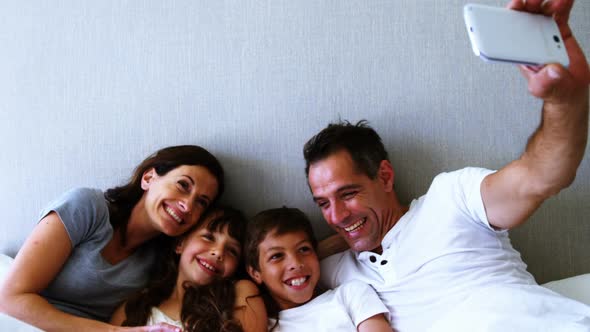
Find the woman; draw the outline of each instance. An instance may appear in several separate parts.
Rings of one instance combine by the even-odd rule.
[[[132,328],[115,327],[106,323],[118,304],[131,294],[144,286],[158,256],[157,247],[170,238],[184,233],[196,223],[202,214],[223,191],[223,169],[215,157],[201,147],[188,145],[164,148],[142,162],[136,169],[129,183],[103,192],[93,189],[77,189],[67,192],[44,211],[41,219],[18,253],[0,291],[0,310],[23,321],[47,331],[58,330],[115,330],[149,331],[146,327]],[[167,330],[169,326],[163,326],[162,330]]]

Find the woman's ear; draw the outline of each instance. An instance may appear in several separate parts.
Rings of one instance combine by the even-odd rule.
[[[255,269],[251,266],[247,266],[246,268],[248,273],[253,280],[254,280],[256,284],[260,285],[262,284],[262,280],[260,272]]]
[[[144,191],[148,190],[150,185],[157,174],[156,173],[154,168],[150,168],[150,169],[144,172],[141,178],[141,187]]]

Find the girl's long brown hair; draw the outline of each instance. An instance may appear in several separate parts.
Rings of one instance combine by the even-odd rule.
[[[185,294],[183,298],[180,317],[182,322],[184,331],[213,331],[226,332],[243,331],[239,323],[233,319],[234,307],[236,294],[234,286],[235,278],[219,278],[210,284],[201,286],[185,283]],[[153,274],[148,286],[129,298],[125,306],[126,319],[122,326],[138,326],[145,325],[151,313],[152,307],[156,307],[171,296],[177,281],[179,256],[175,251],[176,241],[168,244],[164,253],[164,259]],[[241,212],[227,207],[211,207],[192,230],[204,227],[211,231],[221,231],[226,227],[230,236],[243,244],[247,221]],[[244,274],[243,264],[239,264],[236,274]],[[202,224],[214,214],[219,214],[206,225]],[[183,237],[189,236],[190,230]]]

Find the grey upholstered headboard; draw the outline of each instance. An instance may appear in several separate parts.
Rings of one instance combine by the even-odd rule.
[[[330,121],[367,119],[382,135],[396,170],[396,188],[404,203],[425,192],[435,174],[469,165],[498,168],[519,155],[539,120],[540,102],[529,96],[523,79],[512,65],[485,64],[473,55],[462,19],[462,7],[467,1],[402,0],[392,1],[331,0],[149,1],[118,1],[41,0],[28,2],[0,1],[0,175],[0,252],[14,255],[36,222],[38,213],[46,203],[68,188],[79,186],[107,188],[120,183],[147,154],[163,146],[188,143],[204,145],[221,158],[230,176],[225,201],[245,210],[248,216],[263,208],[285,205],[300,207],[311,216],[320,239],[330,233],[310,198],[303,169],[302,148],[305,141]],[[543,206],[526,226],[513,231],[512,239],[539,282],[590,272],[590,156],[586,156],[573,185]],[[570,22],[587,55],[590,51],[590,2],[578,0]],[[504,1],[485,1],[490,4],[503,5]]]

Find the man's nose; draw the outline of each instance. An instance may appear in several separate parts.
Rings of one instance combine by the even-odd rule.
[[[342,224],[343,221],[350,216],[350,212],[347,208],[345,203],[336,201],[332,205],[330,216],[330,222],[334,225],[338,225]]]

